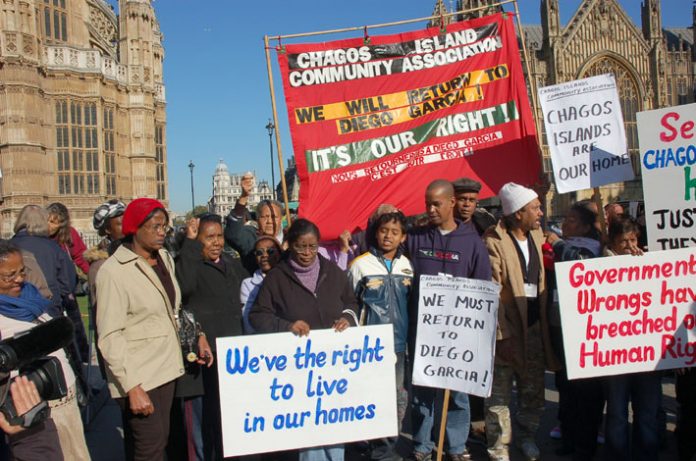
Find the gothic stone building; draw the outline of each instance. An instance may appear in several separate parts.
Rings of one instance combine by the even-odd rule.
[[[528,49],[530,74],[526,77],[532,91],[540,87],[612,72],[617,80],[625,123],[628,146],[637,180],[601,187],[604,201],[642,200],[636,116],[636,112],[694,102],[694,27],[670,29],[662,28],[660,0],[643,0],[641,4],[641,25],[635,24],[616,0],[583,0],[568,23],[563,25],[560,20],[560,8],[563,2],[556,0],[540,0],[541,24],[523,26],[525,43]],[[553,194],[553,187],[547,198],[549,215],[563,215],[571,202],[591,196],[591,190],[568,194]],[[486,7],[475,13],[457,15],[457,19],[494,12],[498,9],[492,0],[458,0],[457,11]],[[540,138],[544,152],[544,171],[551,177],[552,171],[544,134]],[[691,14],[696,25],[696,6],[692,13],[685,8],[685,2],[664,1],[671,8],[684,7],[684,15]],[[434,16],[446,10],[442,1],[437,1]],[[537,106],[535,115],[543,122],[541,111]]]
[[[28,204],[46,205],[56,201],[63,203],[70,209],[74,227],[83,232],[92,232],[91,217],[96,206],[107,199],[118,198],[127,202],[138,197],[153,197],[167,202],[165,127],[166,123],[162,63],[164,55],[158,21],[149,0],[120,0],[118,17],[105,0],[3,0],[0,4],[0,168],[2,180],[0,187],[0,235],[9,236],[20,208]]]

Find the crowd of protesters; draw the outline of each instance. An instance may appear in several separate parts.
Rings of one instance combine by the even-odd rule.
[[[251,214],[247,204],[252,181],[243,177],[241,197],[226,218],[211,213],[192,217],[175,239],[168,239],[171,219],[159,201],[140,197],[127,204],[111,199],[94,211],[93,227],[103,239],[89,250],[71,224],[68,209],[58,202],[43,208],[30,204],[21,211],[11,241],[0,241],[0,330],[3,340],[56,316],[68,316],[75,325],[75,344],[53,353],[61,363],[68,388],[65,398],[50,402],[51,418],[24,431],[0,419],[15,459],[89,459],[78,409],[84,389],[82,363],[90,363],[89,349],[76,298],[84,285],[96,323],[97,360],[123,418],[125,455],[128,460],[223,460],[221,420],[215,345],[216,338],[248,334],[287,332],[303,336],[316,329],[342,330],[360,325],[393,324],[399,430],[410,435],[410,444],[396,438],[369,441],[359,446],[364,456],[376,460],[434,460],[444,391],[410,384],[410,372],[415,345],[420,275],[440,275],[496,281],[501,287],[491,396],[483,403],[487,452],[490,460],[508,460],[513,442],[528,461],[540,459],[537,434],[545,403],[544,372],[554,371],[559,395],[558,425],[549,436],[560,439],[556,454],[577,460],[593,460],[600,441],[607,460],[657,460],[661,437],[661,372],[652,372],[568,381],[564,368],[563,335],[553,269],[555,262],[629,254],[641,256],[641,227],[615,203],[604,208],[608,234],[601,231],[594,201],[574,202],[557,232],[543,230],[541,200],[536,191],[514,183],[505,184],[497,194],[503,211],[498,218],[477,206],[481,184],[468,178],[432,181],[424,192],[424,215],[408,218],[391,204],[378,206],[362,230],[342,233],[337,241],[322,241],[319,223],[297,218],[284,229],[282,204],[264,199]],[[445,432],[445,460],[469,460],[471,414],[479,401],[461,392],[450,392]],[[677,398],[681,405],[677,430],[679,460],[692,460],[696,453],[696,373],[691,368],[677,372]],[[341,444],[268,455],[264,459],[344,460],[345,447]],[[19,408],[30,408],[38,401],[34,389],[20,379],[11,387]],[[195,315],[193,356],[182,353],[182,313]],[[629,431],[628,402],[633,408],[633,430]]]

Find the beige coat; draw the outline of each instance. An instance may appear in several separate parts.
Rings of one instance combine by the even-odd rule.
[[[525,295],[523,274],[516,247],[501,220],[496,226],[488,229],[484,235],[484,240],[490,256],[493,279],[501,285],[500,303],[498,314],[497,345],[496,360],[514,366],[516,370],[521,371],[526,368],[527,310],[527,300]],[[555,370],[559,368],[559,363],[552,350],[550,339],[547,312],[547,294],[541,246],[544,239],[541,230],[531,231],[532,238],[538,252],[541,269],[539,281],[540,315],[546,364],[548,369]],[[510,349],[513,353],[508,357],[503,357],[497,352]],[[502,347],[502,340],[510,340],[508,347]]]
[[[165,290],[154,270],[144,259],[122,245],[100,268],[96,281],[99,304],[96,321],[99,337],[98,345],[105,361],[110,392],[113,397],[125,397],[128,391],[140,384],[146,392],[175,379],[183,374],[184,369],[173,310]],[[180,302],[181,296],[174,272],[174,263],[168,252],[160,249],[160,255],[171,275],[176,293],[176,307]]]

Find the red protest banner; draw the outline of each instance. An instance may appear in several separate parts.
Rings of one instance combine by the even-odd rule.
[[[364,227],[369,216],[380,203],[392,203],[409,215],[424,211],[424,191],[429,182],[436,178],[453,179],[466,175],[482,182],[481,199],[494,195],[509,180],[529,185],[538,179],[540,168],[535,130],[524,80],[512,17],[498,14],[450,25],[443,32],[438,28],[386,36],[373,36],[368,40],[350,39],[317,44],[286,45],[278,54],[300,182],[300,215],[320,224],[323,238],[334,238],[347,228]]]

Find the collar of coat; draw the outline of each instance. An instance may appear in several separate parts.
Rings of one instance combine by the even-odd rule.
[[[169,316],[176,330],[177,328],[175,317],[175,309],[177,312],[180,306],[172,306],[166,291],[159,278],[150,264],[142,257],[126,247],[125,245],[120,245],[112,256],[117,262],[123,265],[132,264],[136,266],[150,281],[160,293],[168,309]],[[174,275],[174,267],[172,258],[166,249],[161,249],[157,251],[172,279],[176,293],[177,301],[180,295],[177,281]]]
[[[491,227],[486,233],[486,237],[496,236],[499,240],[503,240],[509,237],[507,232],[508,230],[501,219],[495,227]],[[544,240],[543,233],[542,229],[537,229],[529,232],[533,241],[536,246],[541,246]]]

